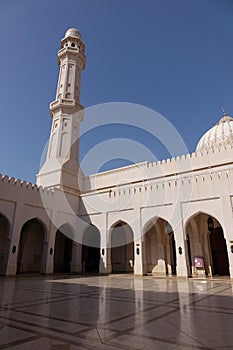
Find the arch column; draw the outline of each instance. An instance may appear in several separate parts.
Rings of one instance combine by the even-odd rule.
[[[188,257],[187,256],[186,241],[184,238],[184,234],[182,225],[182,221],[180,219],[180,224],[175,228],[174,233],[174,240],[175,238],[177,253],[176,251],[177,263],[177,276],[182,277],[188,277],[188,273],[187,262]]]
[[[46,273],[46,265],[48,250],[48,242],[46,241],[44,241],[43,246],[42,258],[41,269],[41,273]]]
[[[74,241],[73,244],[72,255],[71,268],[71,272],[74,273],[81,273],[82,271],[82,265],[81,261],[82,257],[82,244],[79,243]]]
[[[99,269],[99,273],[103,274],[107,274],[112,272],[111,259],[111,248],[109,248],[108,239],[108,232],[106,228],[104,228],[100,230],[100,235],[101,239],[100,240],[100,258]]]
[[[0,212],[0,275],[5,275],[6,273],[6,268],[9,254],[10,244],[9,232],[10,226],[8,219],[3,215]]]
[[[6,266],[6,276],[16,275],[17,267],[17,258],[19,249],[19,245],[20,235],[22,225],[21,220],[22,217],[24,204],[19,202],[17,202],[15,212],[15,216],[11,233],[11,238],[9,246],[9,251],[8,260]],[[13,247],[16,247],[16,250],[13,249]]]
[[[226,238],[227,251],[228,255],[229,265],[230,278],[233,278],[233,254],[231,251],[231,247],[233,244],[233,238],[231,234],[233,226],[233,218],[232,213],[233,199],[232,201],[229,195],[224,195],[221,197],[221,201],[222,209],[225,215],[223,215],[223,221],[224,229],[223,229],[225,240]]]
[[[5,252],[1,267],[0,271],[0,275],[6,275],[7,273],[7,268],[9,257],[11,252],[10,249],[10,243],[11,243],[9,238],[7,238],[5,244]]]
[[[137,216],[138,220],[136,220],[132,226],[133,233],[134,237],[134,274],[137,275],[144,275],[145,273],[146,262],[145,255],[145,248],[143,230],[139,219],[140,217],[140,213],[137,213]]]
[[[147,274],[147,252],[146,245],[147,243],[146,238],[146,234],[143,234],[142,238],[141,236],[141,258],[142,270],[142,274],[145,275]],[[137,248],[137,244],[139,243],[140,245],[140,242],[135,241],[135,251]],[[135,256],[135,260],[136,258],[137,253]]]
[[[44,260],[43,271],[43,273],[47,274],[51,274],[53,273],[54,265],[54,259],[55,245],[55,241],[57,228],[53,225],[51,225],[50,228],[48,236],[48,240],[47,244],[45,248],[46,248]]]
[[[145,257],[145,249],[143,241],[143,237],[141,235],[135,240],[134,249],[135,249],[134,256],[134,274],[137,275],[143,275],[145,272],[145,265],[144,261]]]
[[[167,234],[165,238],[165,243],[166,241],[165,248],[165,253],[167,266],[166,271],[168,276],[172,276],[172,258],[171,253],[172,249],[170,240],[168,234]]]

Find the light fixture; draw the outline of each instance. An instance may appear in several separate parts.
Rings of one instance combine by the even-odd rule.
[[[214,224],[213,219],[211,216],[209,216],[207,222],[208,226],[208,230],[211,232],[212,232],[214,228]]]

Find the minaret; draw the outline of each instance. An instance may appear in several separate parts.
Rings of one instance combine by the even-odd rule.
[[[83,43],[81,35],[77,29],[72,28],[66,31],[65,37],[61,41],[61,48],[58,52],[58,62],[60,67],[60,71],[57,85],[56,100],[50,104],[50,112],[52,119],[52,126],[47,153],[46,160],[37,177],[37,184],[44,187],[59,188],[69,192],[79,193],[78,177],[79,169],[79,138],[80,122],[83,118],[83,108],[80,103],[81,72],[85,67],[86,60],[85,53],[85,44]]]

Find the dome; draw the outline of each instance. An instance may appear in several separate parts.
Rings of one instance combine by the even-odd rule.
[[[75,28],[71,28],[67,30],[65,34],[65,38],[68,37],[70,37],[82,39],[80,32]]]
[[[214,126],[203,135],[197,145],[196,150],[197,151],[205,151],[212,150],[229,145],[233,147],[233,118],[229,116],[225,115],[224,115],[216,125]]]

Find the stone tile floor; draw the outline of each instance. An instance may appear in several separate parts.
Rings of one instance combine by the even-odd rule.
[[[131,275],[91,276],[64,275],[50,277],[38,276],[21,276],[14,278],[0,278],[0,349],[29,350],[50,350],[115,349],[131,350],[140,349],[176,350],[195,349],[228,350],[233,349],[233,282],[229,279],[204,280],[166,279],[151,277],[135,277]]]

